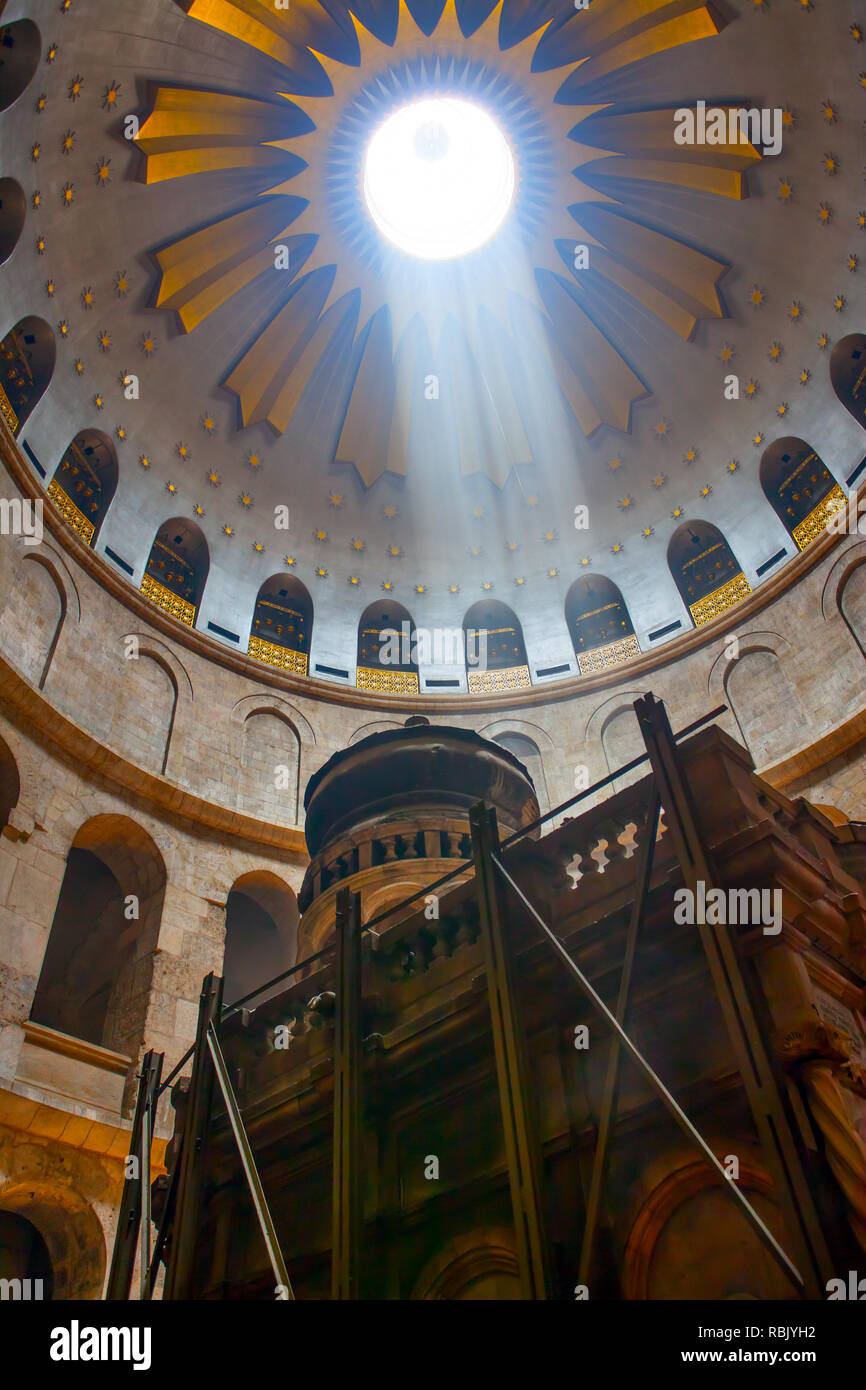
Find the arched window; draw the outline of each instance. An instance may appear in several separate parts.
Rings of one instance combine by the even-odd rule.
[[[181,518],[175,518],[165,522],[158,532],[152,546],[141,588],[142,593],[154,604],[190,627],[194,626],[209,568],[209,554],[206,540],[200,529],[194,522]]]
[[[681,595],[690,612],[695,626],[701,626],[734,606],[750,593],[751,589],[733,552],[718,527],[704,521],[689,521],[680,526],[671,538],[668,548],[668,564]]]
[[[295,962],[297,951],[298,906],[295,893],[282,879],[268,871],[254,871],[240,877],[233,885],[227,899],[225,950],[223,970],[225,1003],[230,1004],[291,967]],[[264,994],[253,1002],[252,1007],[257,1007],[268,994]]]
[[[24,91],[35,73],[41,53],[41,43],[39,31],[35,23],[29,19],[22,19],[0,27],[0,111],[6,110]]]
[[[741,646],[738,657],[725,662],[724,688],[727,701],[745,745],[758,768],[773,764],[792,753],[802,745],[809,730],[810,718],[789,678],[779,654],[770,647],[757,646],[746,649]],[[785,717],[780,719],[779,712],[784,711]]]
[[[633,698],[641,692],[633,691],[628,693],[627,702],[621,703],[616,695],[606,702],[606,710],[601,728],[601,743],[609,773],[614,773],[647,751],[633,705]],[[612,783],[612,790],[618,792],[646,775],[647,768],[645,764],[619,777]]]
[[[521,625],[512,609],[498,600],[481,600],[468,610],[463,619],[469,692],[475,693],[526,688],[531,685],[527,656]]]
[[[55,1168],[50,1162],[21,1164],[17,1175],[8,1165],[0,1194],[0,1278],[42,1279],[41,1287],[32,1283],[23,1297],[35,1301],[88,1301],[101,1299],[106,1269],[106,1246],[104,1229],[94,1208],[101,1206],[89,1185],[75,1182],[61,1159]],[[86,1197],[78,1190],[84,1186]]]
[[[483,1227],[455,1236],[428,1260],[410,1296],[414,1300],[481,1301],[519,1301],[521,1297],[519,1266],[513,1230],[507,1227]]]
[[[312,600],[305,586],[295,577],[277,574],[265,581],[260,588],[255,606],[248,647],[249,654],[273,666],[302,675],[307,675],[313,615]]]
[[[279,710],[262,708],[250,712],[244,721],[240,763],[238,769],[238,806],[241,811],[266,821],[293,825],[297,823],[301,748],[297,729]]]
[[[0,1210],[0,1280],[30,1280],[29,1297],[49,1301],[53,1295],[53,1272],[46,1244],[41,1234],[30,1221],[16,1213]],[[36,1294],[33,1281],[41,1281]]]
[[[170,662],[158,648],[149,651],[141,643],[136,660],[123,660],[121,681],[109,729],[104,741],[139,766],[162,775],[166,772],[180,695],[177,676]],[[130,717],[132,711],[146,711],[146,718]],[[186,674],[180,666],[181,680]]]
[[[161,855],[149,835],[130,818],[113,814],[94,817],[78,830],[70,850],[31,1012],[32,1021],[135,1059],[141,1047],[167,874]]]
[[[843,576],[836,592],[836,607],[838,612],[860,650],[866,659],[866,562],[851,566]]]
[[[42,318],[31,316],[18,321],[0,343],[0,373],[2,377],[0,388],[0,409],[13,433],[18,434],[50,383],[55,365],[56,349],[54,332]]]
[[[14,178],[2,178],[0,182],[0,265],[9,259],[17,244],[24,224],[26,213],[26,199],[21,185]]]
[[[777,440],[764,451],[759,470],[760,482],[766,496],[801,551],[823,532],[830,515],[846,505],[846,496],[816,452],[806,441],[794,436]]]
[[[115,493],[118,480],[118,466],[116,452],[110,439],[100,431],[89,429],[79,433],[71,442],[60,461],[48,489],[48,494],[66,521],[87,544],[93,544]]]
[[[7,825],[12,811],[18,802],[20,791],[20,781],[16,762],[14,756],[4,740],[0,737],[0,832]]]
[[[406,693],[418,693],[419,687],[415,626],[409,611],[395,600],[384,600],[368,605],[361,617],[358,629],[356,686],[360,689]]]
[[[831,383],[836,394],[846,408],[862,426],[866,429],[866,335],[859,333],[843,337],[835,346],[831,355],[830,366]]]
[[[494,736],[493,741],[512,753],[524,766],[532,781],[541,813],[545,813],[549,808],[549,797],[541,752],[535,741],[527,735],[520,732],[505,731]]]
[[[39,689],[44,688],[67,614],[67,594],[60,576],[61,571],[50,556],[35,548],[19,554],[13,578],[0,599],[0,647],[14,653],[13,660],[26,679]],[[27,633],[27,642],[21,642],[21,633]]]
[[[565,602],[565,618],[581,674],[590,674],[608,669],[640,654],[630,617],[619,589],[612,581],[603,576],[587,575],[576,579],[569,589]]]

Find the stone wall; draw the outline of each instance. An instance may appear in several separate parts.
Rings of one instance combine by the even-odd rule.
[[[376,729],[400,725],[411,711],[495,738],[531,740],[543,804],[556,805],[642,750],[631,701],[650,690],[665,701],[675,730],[725,703],[721,727],[749,748],[759,770],[773,785],[833,807],[850,819],[866,819],[866,540],[825,537],[788,570],[797,582],[759,593],[721,621],[605,677],[549,683],[513,698],[368,698],[332,683],[286,677],[147,611],[138,595],[121,584],[46,511],[45,539],[35,547],[14,536],[0,536],[0,802],[10,803],[0,839],[0,1095],[8,1105],[35,1107],[42,1120],[21,1151],[15,1135],[0,1153],[0,1192],[20,1176],[20,1152],[43,1153],[36,1166],[60,1160],[70,1119],[105,1129],[113,1146],[112,1200],[94,1195],[93,1209],[107,1235],[119,1187],[138,1061],[146,1047],[165,1052],[167,1068],[180,1059],[193,1037],[202,976],[222,969],[226,900],[242,876],[267,874],[296,893],[304,873],[303,790],[311,774],[335,751]],[[50,1068],[51,1042],[26,1031],[71,847],[93,847],[122,866],[114,871],[125,895],[141,896],[141,873],[164,876],[162,907],[147,936],[140,920],[130,922],[133,968],[126,985],[128,1008],[144,1018],[114,1100],[95,1100],[93,1078],[123,1072],[124,1056],[104,1049]],[[122,846],[130,848],[128,872],[122,865]],[[16,1151],[14,1174],[3,1154]]]
[[[354,690],[343,692],[324,682],[291,680],[273,672],[244,661],[243,672],[188,645],[180,628],[171,637],[133,615],[50,537],[39,547],[3,536],[0,553],[0,647],[5,663],[30,686],[41,688],[47,704],[128,764],[155,774],[217,807],[288,827],[302,821],[302,793],[311,774],[334,752],[370,729],[403,722],[409,707],[405,698],[394,702],[392,719],[386,695],[362,704]],[[572,680],[535,687],[525,700],[492,708],[489,700],[479,701],[476,714],[467,698],[418,698],[415,706],[446,722],[499,736],[519,734],[536,744],[552,804],[573,792],[575,764],[586,764],[592,778],[603,775],[638,747],[629,706],[636,695],[650,688],[666,700],[674,727],[686,724],[722,701],[730,706],[722,726],[749,747],[760,771],[788,781],[784,766],[794,757],[820,765],[822,743],[862,713],[866,619],[857,600],[866,542],[846,536],[791,589],[728,632],[708,631],[706,644],[678,655],[675,643],[635,680],[628,666],[601,682]],[[853,738],[832,757],[857,757]],[[275,787],[276,768],[284,768],[281,787]]]

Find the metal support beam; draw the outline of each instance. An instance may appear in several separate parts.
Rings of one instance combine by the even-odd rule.
[[[548,1268],[542,1203],[540,1146],[532,1121],[523,1030],[520,1023],[509,946],[504,929],[500,886],[494,872],[493,857],[500,844],[495,810],[478,802],[470,811],[470,818],[476,890],[480,919],[482,949],[486,972],[498,1086],[523,1299],[544,1301],[548,1296]]]
[[[363,1218],[361,1176],[361,902],[359,893],[342,888],[336,896],[336,937],[333,1166],[332,1235],[332,1300],[353,1300],[359,1297],[360,1249]]]
[[[141,1270],[143,1291],[149,1260],[150,1232],[150,1154],[156,1096],[160,1083],[164,1054],[149,1050],[142,1059],[136,1104],[130,1140],[129,1157],[136,1160],[138,1175],[128,1174],[125,1179],[105,1296],[105,1300],[128,1300],[131,1292],[136,1252],[140,1229],[142,1233]]]
[[[768,1170],[780,1199],[794,1255],[801,1269],[807,1298],[822,1299],[833,1270],[814,1202],[803,1170],[779,1084],[747,986],[736,932],[698,923],[699,933]],[[634,708],[647,749],[657,790],[687,887],[695,894],[700,881],[708,894],[715,885],[715,878],[682,771],[665,707],[650,694],[635,701]]]
[[[142,1121],[140,1164],[141,1196],[141,1213],[140,1286],[140,1300],[145,1300],[148,1288],[148,1281],[151,1252],[151,1207],[150,1160],[152,1137],[151,1123],[154,1116],[149,1103],[144,1109]]]
[[[601,1192],[606,1174],[609,1154],[609,1137],[615,1110],[618,1085],[620,1048],[618,1037],[614,1033],[611,1040],[602,1098],[577,1282],[587,1285],[600,1205]],[[625,952],[615,1013],[616,1022],[624,1026],[630,990],[638,934],[649,891],[660,812],[659,799],[654,784],[651,788],[649,807],[638,858],[635,890],[625,948]]]
[[[158,1222],[156,1238],[153,1245],[148,1274],[142,1289],[142,1300],[150,1300],[157,1280],[167,1238],[173,1223],[176,1206],[176,1198],[183,1139],[181,1135],[180,1143],[181,1147],[173,1167],[163,1205],[162,1214]]]
[[[665,1106],[689,1138],[697,1144],[704,1156],[723,1181],[726,1188],[743,1210],[766,1247],[800,1290],[803,1286],[803,1280],[799,1272],[743,1193],[731,1179],[716,1156],[667,1088],[609,1010],[588,979],[571,958],[561,941],[557,938],[510,875],[498,857],[494,856],[493,863],[532,917],[555,952],[582,990],[611,1028],[622,1046],[637,1065]]]
[[[165,1300],[188,1299],[191,1295],[192,1276],[199,1226],[203,1178],[203,1159],[212,1108],[213,1070],[207,1040],[209,1027],[219,1015],[223,981],[212,972],[203,979],[188,1103],[181,1151],[178,1161],[179,1172],[174,1199],[175,1215],[163,1294]]]
[[[207,1041],[211,1059],[240,1157],[277,1286],[285,1292],[285,1299],[290,1300],[295,1298],[280,1248],[274,1223],[267,1202],[216,1032],[212,1022],[207,1031]]]

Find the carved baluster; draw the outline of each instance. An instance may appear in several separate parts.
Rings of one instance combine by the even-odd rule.
[[[637,824],[633,821],[628,821],[618,838],[618,842],[624,853],[626,859],[632,858],[636,852],[641,839],[641,833]]]
[[[584,857],[580,850],[574,850],[570,857],[564,860],[562,865],[564,880],[556,880],[555,887],[561,885],[573,890],[577,888],[581,880],[585,876],[586,870]]]
[[[604,851],[606,862],[604,867],[606,872],[613,868],[625,855],[625,850],[619,839],[623,826],[612,818],[605,821],[600,827],[600,831],[606,842]]]
[[[588,837],[582,849],[582,858],[580,866],[583,877],[597,876],[602,870],[604,856],[601,847],[601,837],[595,828],[588,832]]]
[[[292,1003],[290,1010],[291,1021],[289,1025],[289,1035],[293,1041],[300,1039],[310,1031],[310,1025],[308,1021],[306,1008],[302,1001],[297,1000]]]
[[[454,937],[455,948],[473,944],[479,935],[479,928],[473,912],[468,908],[461,913]]]
[[[331,991],[324,991],[310,999],[306,1007],[310,1026],[314,1028],[320,1028],[331,1021],[333,1016],[335,1003],[335,994]]]
[[[388,958],[388,979],[394,982],[403,981],[413,970],[415,954],[410,943],[404,939],[398,943]]]
[[[411,938],[411,948],[415,954],[412,966],[412,974],[418,974],[425,972],[429,967],[433,958],[434,937],[432,931],[433,923],[431,926],[418,929]]]
[[[450,956],[452,952],[452,944],[453,924],[446,919],[430,922],[428,930],[433,938],[432,953],[433,961]]]
[[[423,933],[419,931],[406,939],[412,954],[411,967],[411,974],[416,975],[426,971],[428,964],[427,942]]]

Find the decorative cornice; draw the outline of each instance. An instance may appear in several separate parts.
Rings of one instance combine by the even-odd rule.
[[[866,735],[866,709],[862,709],[819,739],[786,758],[770,766],[758,770],[761,777],[777,788],[784,788],[794,781],[808,775],[843,754]]]
[[[27,1041],[37,1046],[112,1073],[125,1076],[131,1064],[130,1057],[94,1044],[80,1038],[74,1037],[28,1019],[22,1025]]]

